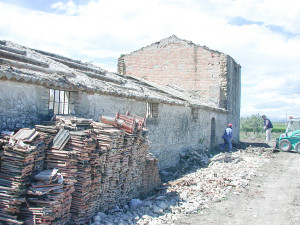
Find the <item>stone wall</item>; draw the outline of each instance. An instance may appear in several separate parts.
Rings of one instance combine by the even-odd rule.
[[[46,119],[48,115],[49,89],[37,85],[29,84],[24,85],[23,83],[14,82],[8,81],[0,81],[0,130],[4,130],[6,129],[13,130],[22,128],[27,127],[32,127],[36,124],[39,124],[41,120]]]
[[[174,166],[178,163],[180,152],[190,148],[209,148],[211,145],[211,122],[212,118],[215,118],[217,127],[215,137],[215,143],[218,144],[224,143],[221,137],[224,131],[222,127],[222,124],[226,123],[226,114],[221,114],[205,110],[199,110],[198,119],[192,119],[191,107],[173,106],[164,104],[160,104],[159,107],[160,112],[159,114],[159,118],[155,119],[147,119],[147,126],[149,129],[149,139],[151,143],[150,151],[160,160],[159,167],[164,168]]]
[[[89,94],[84,92],[80,92],[78,98],[80,102],[75,109],[76,115],[80,117],[93,119],[98,122],[101,115],[105,115],[107,116],[114,117],[117,112],[125,113],[127,111],[134,113],[136,115],[144,117],[146,114],[146,102],[140,101],[133,99],[124,98],[106,95],[101,95],[96,93],[94,94]]]
[[[227,118],[227,113],[219,113],[203,109],[199,109],[197,119],[193,118],[192,108],[184,106],[159,103],[159,118],[148,118],[146,123],[149,130],[150,150],[159,160],[159,168],[165,168],[177,165],[179,158],[179,154],[187,148],[209,148],[211,145],[211,124],[212,118],[215,118],[216,128],[215,143],[219,144],[223,142],[221,136],[224,131]],[[1,112],[0,110],[1,129],[15,129],[25,127],[33,127],[33,125],[38,124],[43,120],[49,120],[52,115],[48,109],[49,95],[49,89],[41,86],[26,84],[16,82],[0,81],[1,92],[0,99]],[[75,107],[73,112],[73,116],[91,119],[98,121],[101,115],[114,117],[117,112],[124,113],[128,111],[145,118],[147,102],[138,100],[98,94],[90,94],[83,92],[72,92],[71,102]]]
[[[240,117],[241,95],[241,67],[232,58],[228,56],[227,59],[227,75],[228,73],[227,86],[228,89],[227,94],[227,98],[228,106],[227,110],[229,111],[228,116],[228,122],[232,123],[234,125],[233,128],[233,139],[236,141],[240,140],[239,139]]]
[[[193,119],[191,107],[179,106],[159,103],[159,118],[147,118],[146,122],[146,126],[149,130],[150,150],[159,160],[159,168],[165,168],[173,166],[177,164],[179,160],[179,153],[188,148],[209,148],[211,144],[210,135],[211,137],[211,119],[215,117],[216,123],[216,138],[215,143],[218,144],[224,143],[221,137],[226,127],[223,125],[227,123],[227,113],[219,113],[201,109],[198,112],[198,119]],[[81,102],[78,106],[76,113],[79,117],[90,118],[96,120],[102,115],[114,117],[116,112],[124,113],[128,111],[138,116],[145,117],[146,113],[146,102],[130,99],[94,94],[81,93],[79,96]]]

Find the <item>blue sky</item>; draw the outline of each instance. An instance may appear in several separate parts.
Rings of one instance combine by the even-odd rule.
[[[200,45],[205,45],[212,49],[226,53],[235,59],[242,67],[242,92],[241,115],[246,116],[253,114],[265,114],[272,120],[285,120],[286,114],[300,117],[300,35],[300,2],[289,0],[282,1],[276,0],[155,0],[148,1],[132,0],[64,0],[60,1],[40,0],[0,0],[0,40],[9,40],[22,45],[59,54],[87,62],[91,62],[109,71],[116,72],[118,57],[122,54],[126,54],[170,36],[174,34],[180,38],[188,40]]]
[[[57,7],[54,6],[58,5],[63,6],[63,5],[67,6],[70,1],[68,0],[55,1],[51,0],[5,0],[1,0],[1,2],[6,3],[12,4],[17,6],[20,7],[28,9],[33,10],[41,11],[49,13],[64,13],[64,10],[58,10]],[[74,0],[71,2],[73,2],[75,6],[82,5],[84,5],[90,2],[89,0]]]

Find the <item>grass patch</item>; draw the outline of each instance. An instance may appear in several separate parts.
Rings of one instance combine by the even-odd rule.
[[[272,132],[279,133],[284,133],[286,129],[286,123],[282,122],[276,122],[272,123],[273,125],[273,127]]]

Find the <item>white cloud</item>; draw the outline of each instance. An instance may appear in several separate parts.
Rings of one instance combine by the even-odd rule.
[[[74,15],[78,12],[78,8],[76,4],[71,0],[66,3],[60,2],[61,1],[52,4],[51,7],[51,8],[56,9],[57,12],[63,12],[61,13],[65,12],[68,15]]]
[[[5,4],[0,2],[1,13],[0,28],[0,39],[10,40],[30,47],[52,52],[77,59],[92,61],[106,69],[116,71],[117,58],[123,53],[128,53],[174,34],[181,38],[190,40],[197,44],[205,45],[212,49],[220,51],[230,55],[242,66],[242,115],[262,113],[278,117],[285,116],[286,110],[297,113],[300,109],[299,96],[300,92],[296,84],[300,82],[299,77],[300,66],[299,62],[300,54],[300,6],[293,0],[280,1],[268,0],[245,0],[241,1],[223,0],[155,0],[149,1],[129,0],[125,1],[117,0],[96,0],[88,2],[84,5],[77,4],[72,0],[65,3],[58,1],[52,4],[53,13],[46,13],[19,8],[13,5]],[[245,25],[234,25],[229,22],[238,17],[242,17],[247,21],[253,21],[256,23]],[[270,100],[281,104],[273,104],[274,108],[270,108],[268,104]],[[114,58],[115,66],[111,65]],[[264,85],[269,82],[269,86]]]

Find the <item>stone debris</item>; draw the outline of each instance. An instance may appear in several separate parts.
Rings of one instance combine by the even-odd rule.
[[[221,153],[214,156],[210,159],[202,153],[202,161],[207,162],[206,166],[188,174],[182,176],[181,178],[164,183],[160,188],[157,188],[158,192],[154,195],[143,199],[138,199],[133,203],[126,206],[115,211],[110,211],[107,213],[100,212],[89,222],[93,225],[108,225],[112,224],[125,225],[131,225],[135,224],[148,225],[174,224],[175,221],[190,214],[197,213],[203,209],[208,208],[212,202],[218,202],[226,199],[229,193],[238,195],[247,189],[252,178],[258,174],[257,169],[267,162],[273,157],[272,152],[268,149],[250,146],[244,150],[239,150],[232,153]],[[193,158],[191,151],[187,154],[184,154],[183,157],[190,156],[189,159]],[[171,177],[170,172],[164,172]],[[195,156],[200,157],[198,152]],[[177,172],[173,169],[173,173]]]
[[[118,115],[119,120],[127,121],[126,125],[120,122],[122,126],[115,126],[101,122],[72,117],[57,116],[55,121],[49,121],[30,129],[25,128],[9,138],[1,136],[1,140],[0,203],[0,223],[29,224],[85,224],[99,212],[120,212],[120,208],[126,207],[132,199],[136,199],[151,194],[154,188],[160,186],[160,179],[158,171],[158,161],[154,156],[148,153],[149,147],[147,136],[147,130],[144,126],[144,120],[132,115]]]
[[[179,163],[176,167],[166,169],[160,172],[161,173],[161,177],[163,182],[167,182],[170,180],[176,180],[175,182],[178,182],[176,179],[180,178],[182,175],[194,170],[196,170],[201,167],[205,167],[207,166],[209,162],[209,158],[203,149],[194,149],[190,148],[192,149],[187,149],[183,152],[180,154],[180,158]]]

